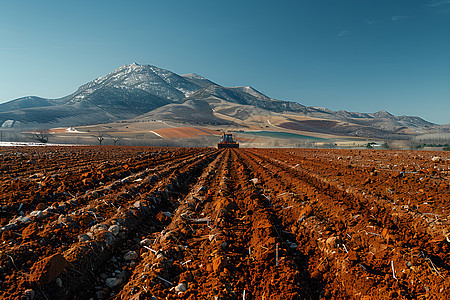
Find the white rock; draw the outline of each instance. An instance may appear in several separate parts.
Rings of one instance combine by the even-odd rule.
[[[59,288],[62,288],[63,284],[62,280],[60,278],[56,278],[55,281]]]
[[[124,259],[128,261],[130,260],[134,260],[134,259],[138,258],[138,253],[137,255],[136,251],[131,251],[127,252],[124,256]]]
[[[187,289],[187,287],[185,283],[181,283],[179,284],[175,287],[175,291],[178,292],[185,292]]]
[[[30,214],[29,215],[33,217],[36,217],[38,219],[42,219],[44,216],[43,212],[39,210],[34,211],[30,212]]]
[[[90,229],[91,232],[104,231],[108,230],[108,227],[104,224],[97,224],[93,226]]]
[[[97,299],[102,299],[107,298],[107,295],[105,291],[101,290],[99,291],[97,291],[96,294]]]
[[[16,218],[16,221],[20,222],[24,224],[26,224],[32,222],[32,221],[29,217],[23,216]]]
[[[117,235],[120,231],[120,227],[117,225],[113,225],[109,227],[108,231],[112,233],[114,236],[118,236]]]
[[[122,284],[123,280],[122,278],[107,278],[105,282],[106,286],[111,289],[117,287]]]
[[[22,298],[21,299],[33,300],[35,297],[35,291],[31,289],[27,289],[24,293]]]

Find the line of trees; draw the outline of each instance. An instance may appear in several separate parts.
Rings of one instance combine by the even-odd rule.
[[[418,149],[426,147],[431,147],[442,148],[447,151],[450,151],[450,133],[432,133],[428,134],[424,134],[419,136],[414,137],[411,141],[412,145],[412,148]]]

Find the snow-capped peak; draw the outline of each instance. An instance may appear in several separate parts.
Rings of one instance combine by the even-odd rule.
[[[182,77],[170,71],[150,65],[141,65],[135,62],[130,64],[122,66],[105,76],[100,77],[81,87],[78,94],[76,95],[76,99],[83,99],[88,95],[93,93],[99,89],[106,87],[116,89],[132,89],[141,90],[162,98],[169,99],[173,101],[180,101],[197,91],[201,89],[201,86]]]

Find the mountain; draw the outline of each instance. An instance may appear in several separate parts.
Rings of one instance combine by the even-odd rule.
[[[217,85],[210,85],[198,91],[189,96],[187,99],[204,100],[213,103],[220,103],[225,102],[243,105],[250,105],[276,112],[290,111],[299,112],[304,111],[305,107],[299,103],[287,101],[276,100],[268,97],[251,87],[236,87],[228,88]]]
[[[63,105],[72,105],[76,103],[89,103],[98,107],[112,114],[120,119],[130,118],[173,102],[171,100],[161,97],[142,89],[121,86],[107,85],[92,89],[80,91],[59,101],[64,101]]]
[[[0,105],[0,126],[14,126],[19,123],[21,127],[41,128],[108,123],[132,119],[138,122],[147,120],[162,120],[176,123],[215,126],[233,126],[245,128],[251,126],[266,128],[270,117],[278,120],[275,126],[288,129],[354,136],[385,137],[402,138],[411,134],[423,134],[433,132],[447,132],[450,126],[439,126],[414,116],[395,116],[386,111],[367,113],[341,111],[332,111],[326,108],[316,107],[306,107],[296,102],[273,99],[249,86],[231,87],[224,87],[208,79],[194,73],[180,75],[154,66],[134,64],[125,65],[108,74],[83,85],[70,95],[57,99],[48,99],[32,96],[16,99]]]
[[[120,119],[97,106],[89,103],[90,102],[81,102],[68,105],[56,105],[41,107],[36,107],[4,112],[0,112],[0,121],[3,127],[4,127],[12,121],[16,124],[20,124],[21,128],[43,128],[61,126],[72,126],[66,124],[74,124],[78,125],[85,124],[91,124],[106,123],[120,120]]]
[[[170,102],[179,102],[203,87],[189,80],[170,71],[162,69],[149,65],[139,65],[135,63],[132,64],[123,66],[105,76],[101,77],[82,86],[74,93],[61,99],[60,102],[76,102],[84,100],[95,92],[106,88],[133,92],[136,91],[143,91],[159,98],[164,99]]]
[[[0,112],[4,112],[17,110],[38,107],[43,107],[50,106],[54,105],[51,100],[43,98],[32,96],[27,96],[29,97],[25,97],[14,100],[4,103],[0,104]]]
[[[188,96],[206,86],[207,80],[191,76],[183,77],[167,70],[148,65],[133,64],[121,67],[107,75],[96,79],[82,86],[72,94],[59,99],[48,99],[36,97],[25,97],[0,104],[0,125],[9,120],[19,121],[22,127],[44,127],[67,126],[90,124],[96,124],[107,121],[115,121],[132,118],[171,103],[180,103]]]

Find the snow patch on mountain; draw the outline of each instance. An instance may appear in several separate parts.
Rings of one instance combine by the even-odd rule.
[[[206,80],[206,78],[194,73],[187,73],[189,74],[180,75],[183,77],[191,78],[195,79]]]
[[[264,98],[269,98],[255,89],[249,86],[240,86],[235,88],[238,89],[255,97],[259,98],[263,97]]]

